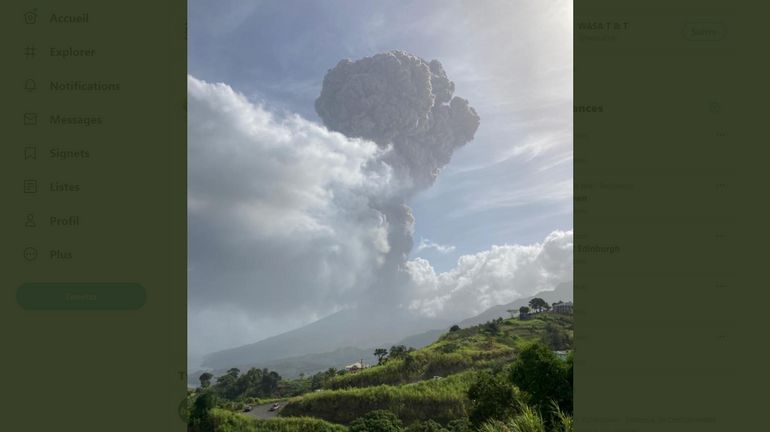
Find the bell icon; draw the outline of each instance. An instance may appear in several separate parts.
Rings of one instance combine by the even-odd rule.
[[[25,85],[24,86],[25,90],[29,91],[33,91],[36,90],[36,82],[32,79],[30,78],[25,81]]]

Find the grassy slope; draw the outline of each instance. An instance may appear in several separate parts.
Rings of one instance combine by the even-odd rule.
[[[294,399],[281,410],[281,417],[308,415],[336,423],[347,424],[369,412],[376,409],[389,409],[405,422],[410,423],[416,420],[432,419],[444,423],[456,418],[467,416],[468,402],[466,393],[473,380],[474,372],[469,371],[446,378],[396,386],[384,385],[362,388],[352,388],[340,390],[329,390],[313,393]]]
[[[411,359],[390,360],[386,364],[355,373],[334,378],[328,385],[330,389],[295,398],[281,411],[281,416],[312,416],[333,422],[346,424],[374,409],[389,409],[407,423],[417,420],[428,419],[444,422],[466,415],[468,407],[467,390],[473,379],[473,371],[510,362],[522,348],[533,341],[543,340],[548,323],[572,339],[572,317],[546,313],[525,321],[510,319],[500,323],[498,334],[492,334],[482,325],[447,333],[434,343],[410,354]],[[447,376],[439,380],[428,380],[434,376]]]
[[[572,317],[549,313],[545,313],[529,320],[508,319],[502,322],[498,334],[494,335],[487,332],[482,325],[444,334],[438,341],[412,353],[410,361],[399,359],[390,360],[383,365],[375,367],[356,373],[336,377],[326,384],[328,388],[341,389],[351,387],[364,387],[385,384],[393,385],[404,384],[439,376],[446,376],[472,368],[483,368],[509,362],[523,346],[534,340],[539,340],[545,336],[545,326],[549,323],[572,338]]]
[[[318,419],[302,417],[284,418],[278,418],[266,420],[253,419],[244,415],[221,409],[213,409],[211,413],[215,426],[216,432],[346,432],[347,428],[340,425],[335,425]]]

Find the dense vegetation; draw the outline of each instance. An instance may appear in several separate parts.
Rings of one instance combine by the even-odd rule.
[[[568,316],[544,313],[527,320],[500,319],[465,329],[456,328],[442,336],[439,340],[424,348],[416,351],[409,351],[396,357],[390,355],[382,360],[382,364],[353,374],[336,375],[328,378],[325,388],[340,389],[350,387],[365,387],[383,384],[396,385],[408,383],[440,376],[445,376],[473,368],[477,369],[498,367],[511,361],[522,348],[534,340],[540,341],[553,350],[565,350],[571,348],[573,339],[572,318]]]
[[[340,425],[336,425],[317,419],[304,417],[280,418],[265,420],[254,419],[246,416],[221,409],[214,409],[211,414],[214,430],[218,432],[345,432],[349,429]]]
[[[467,392],[476,375],[472,371],[442,379],[430,380],[399,386],[384,385],[362,388],[353,388],[316,392],[291,400],[280,414],[284,416],[302,415],[315,417],[337,423],[347,424],[371,411],[385,409],[390,410],[407,424],[419,420],[431,419],[445,423],[453,419],[466,417],[469,404]]]
[[[465,329],[454,326],[434,343],[417,351],[401,345],[373,352],[379,360],[378,365],[353,373],[330,369],[306,378],[286,381],[268,370],[251,369],[244,374],[232,369],[211,384],[212,377],[201,376],[202,386],[190,396],[190,431],[195,432],[327,431],[408,432],[500,432],[521,431],[572,432],[572,346],[574,335],[571,316],[548,312],[548,305],[530,303],[535,312],[522,314],[521,318],[499,319]],[[246,405],[262,404],[291,396],[277,419],[259,420],[236,413]]]

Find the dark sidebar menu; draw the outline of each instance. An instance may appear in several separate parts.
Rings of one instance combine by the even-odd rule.
[[[766,333],[767,284],[765,272],[767,257],[767,147],[767,60],[766,13],[759,10],[763,2],[735,1],[671,1],[621,2],[605,0],[575,1],[574,16],[574,260],[576,344],[574,386],[576,431],[608,432],[757,430],[753,422],[765,423],[760,401],[767,400]]]
[[[0,136],[0,189],[2,196],[0,252],[2,366],[5,390],[2,429],[33,431],[73,430],[86,431],[184,431],[186,413],[181,409],[186,393],[186,31],[186,0],[111,2],[89,0],[59,1],[11,1],[2,2],[2,44]]]

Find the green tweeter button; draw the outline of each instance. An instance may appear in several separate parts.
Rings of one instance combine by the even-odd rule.
[[[146,300],[146,292],[142,285],[134,283],[24,283],[17,289],[17,301],[23,309],[32,310],[57,311],[112,310],[133,310],[141,308]]]

